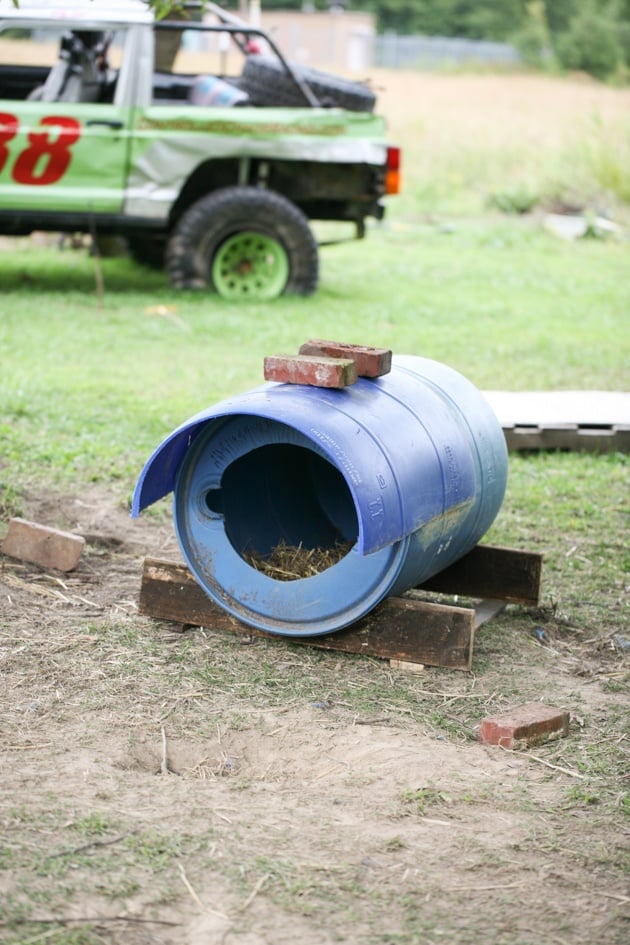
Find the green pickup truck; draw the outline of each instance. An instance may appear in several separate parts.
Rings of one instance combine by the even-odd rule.
[[[375,97],[369,86],[290,62],[266,34],[213,3],[160,22],[142,0],[19,0],[19,7],[6,0],[0,10],[0,234],[25,235],[36,230],[71,233],[114,234],[125,238],[135,260],[164,268],[174,288],[214,290],[226,298],[268,300],[285,293],[312,294],[318,282],[318,246],[311,228],[311,220],[351,221],[359,238],[364,235],[366,217],[382,218],[383,196],[398,192],[400,151],[387,143],[384,119],[374,113]]]

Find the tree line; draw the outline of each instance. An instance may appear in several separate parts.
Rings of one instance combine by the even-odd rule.
[[[333,0],[340,8],[352,11],[365,11],[375,14],[378,32],[392,31],[402,34],[419,34],[512,42],[516,46],[527,64],[540,67],[559,66],[564,69],[586,71],[601,79],[616,77],[627,80],[630,76],[630,0]],[[330,0],[262,0],[262,9],[327,10],[332,6]],[[241,0],[233,0],[228,6],[237,9],[242,6]]]

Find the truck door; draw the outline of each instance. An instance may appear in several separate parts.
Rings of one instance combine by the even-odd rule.
[[[44,31],[34,32],[27,37],[21,36],[3,44],[4,59],[7,50],[26,61],[18,64],[23,81],[19,90],[11,88],[11,67],[0,66],[8,75],[0,102],[0,209],[48,213],[117,213],[122,209],[132,109],[117,101],[116,90],[123,44],[112,50],[114,65],[109,60],[112,37],[87,31],[67,32],[50,36]],[[24,81],[30,76],[31,83],[41,76],[42,81],[29,89]],[[38,54],[48,60],[46,69],[36,63]],[[50,47],[58,49],[55,60],[50,64]]]

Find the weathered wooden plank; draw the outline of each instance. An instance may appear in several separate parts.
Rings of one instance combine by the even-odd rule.
[[[539,426],[514,426],[503,427],[508,451],[552,450],[606,453],[611,452],[630,452],[630,427],[619,425],[592,427],[581,427],[570,425],[549,427]]]
[[[352,627],[311,641],[315,645],[328,649],[340,649],[346,652],[376,656],[382,658],[403,660],[435,666],[464,669],[471,668],[474,637],[474,610],[431,603],[405,598],[390,597]]]
[[[540,599],[543,558],[542,554],[526,552],[489,545],[479,545],[461,559],[423,584],[422,589],[477,598],[489,598],[536,607]]]
[[[282,637],[286,641],[331,650],[468,670],[471,665],[474,640],[474,610],[431,603],[404,598],[388,598],[368,615],[349,628],[319,637]],[[235,633],[252,635],[277,640],[278,636],[245,625],[220,608],[208,598],[185,565],[147,557],[144,563],[138,611],[145,616]]]

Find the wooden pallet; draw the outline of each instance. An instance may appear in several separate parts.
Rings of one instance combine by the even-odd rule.
[[[590,427],[568,424],[552,426],[523,425],[503,426],[509,452],[532,450],[553,450],[603,453],[614,452],[630,452],[630,426],[612,425],[608,427]]]
[[[147,557],[144,562],[139,603],[140,615],[176,622],[181,628],[203,626],[213,630],[247,635],[338,651],[388,659],[402,669],[428,665],[467,670],[471,669],[475,629],[502,610],[508,602],[537,607],[539,602],[542,573],[542,555],[497,547],[480,545],[455,564],[404,597],[390,597],[351,627],[318,637],[283,637],[253,628],[240,622],[210,600],[184,564]],[[483,599],[472,608],[432,602],[419,597],[427,591]]]
[[[494,410],[502,426],[509,451],[532,450],[564,450],[598,452],[630,452],[630,393],[609,391],[527,391],[521,392],[485,391],[484,395]]]

